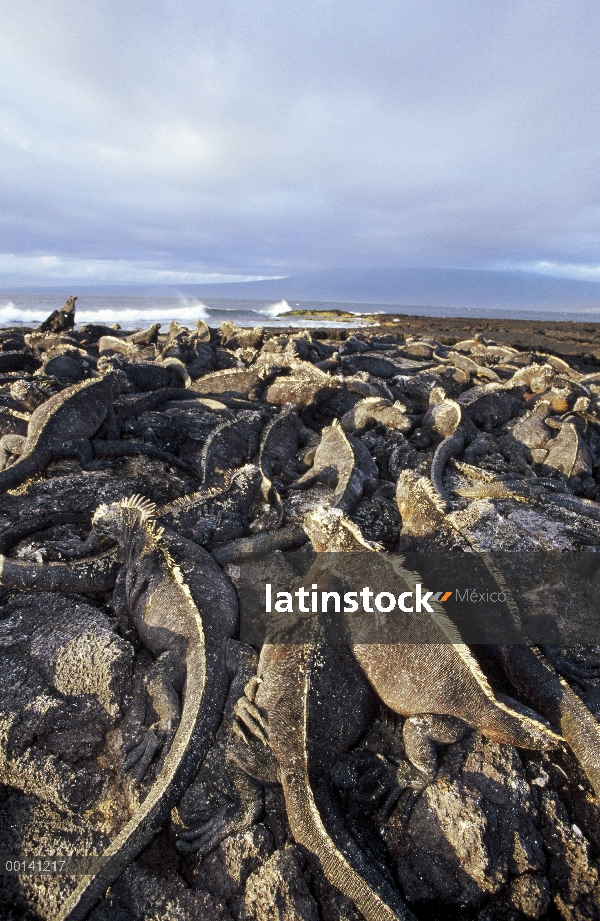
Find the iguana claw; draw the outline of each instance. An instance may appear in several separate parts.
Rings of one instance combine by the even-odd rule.
[[[148,729],[145,734],[143,740],[131,750],[123,762],[121,769],[122,774],[127,772],[132,780],[141,781],[147,771],[151,761],[161,744],[156,734],[152,729]]]
[[[200,856],[205,856],[216,847],[226,836],[239,829],[239,823],[237,813],[232,803],[226,803],[217,810],[212,818],[196,827],[179,832],[175,847],[183,853],[196,853]]]
[[[244,694],[236,703],[234,709],[236,720],[233,725],[233,730],[246,744],[249,740],[243,728],[247,728],[250,734],[261,741],[264,745],[268,745],[268,730],[267,723],[261,711],[254,701],[260,682],[259,677],[252,677],[246,686]]]

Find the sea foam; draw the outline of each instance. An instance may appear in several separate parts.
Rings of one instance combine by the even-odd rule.
[[[281,301],[271,305],[263,311],[267,315],[272,317],[276,317],[286,313],[290,312],[292,309],[285,299]]]

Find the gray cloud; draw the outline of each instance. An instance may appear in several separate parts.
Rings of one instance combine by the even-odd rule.
[[[171,271],[274,275],[333,266],[421,265],[472,266],[550,263],[556,267],[600,264],[600,181],[597,167],[600,144],[600,75],[597,63],[600,27],[596,3],[558,0],[495,3],[436,0],[310,0],[294,5],[272,0],[202,0],[52,0],[20,0],[4,7],[0,47],[0,253],[26,257],[53,255],[85,269],[88,260],[122,261]],[[43,277],[44,263],[22,262],[24,274]]]

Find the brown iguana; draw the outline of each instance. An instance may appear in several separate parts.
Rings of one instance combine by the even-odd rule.
[[[343,379],[335,377],[322,371],[307,361],[298,361],[292,369],[290,375],[279,375],[267,389],[264,398],[267,402],[280,405],[292,403],[301,411],[304,421],[308,421],[310,413],[339,389],[344,387]]]
[[[140,739],[134,739],[127,760],[128,766],[141,764],[145,769],[162,744],[155,780],[147,796],[108,848],[96,873],[82,881],[65,902],[56,921],[82,921],[108,887],[150,841],[186,788],[209,748],[220,721],[228,689],[226,662],[229,639],[237,630],[238,604],[235,590],[217,563],[199,546],[157,526],[154,506],[136,496],[96,510],[92,524],[99,535],[117,541],[126,577],[122,580],[127,608],[143,644],[158,656],[144,684],[159,722]],[[61,572],[60,591],[97,591],[93,578],[75,580],[69,585],[69,572],[83,570],[82,562],[70,567],[58,565],[31,568],[46,572]],[[7,560],[4,570],[13,579],[18,563]],[[22,587],[38,588],[39,582]],[[183,691],[183,708],[178,698]]]
[[[561,739],[534,717],[496,698],[475,661],[440,608],[435,606],[433,615],[402,615],[407,643],[327,644],[320,632],[320,617],[312,616],[311,640],[295,641],[285,629],[263,646],[257,678],[249,683],[246,697],[237,705],[240,735],[255,738],[232,748],[231,759],[251,776],[271,782],[278,777],[283,787],[289,823],[296,841],[312,851],[330,882],[352,900],[369,921],[395,921],[412,917],[395,889],[347,831],[331,791],[331,771],[338,758],[358,742],[372,719],[376,695],[391,709],[405,717],[404,740],[408,756],[425,775],[435,769],[434,742],[459,739],[469,727],[476,727],[489,738],[503,743],[542,749],[557,746]],[[419,576],[404,569],[400,557],[392,570],[376,546],[364,540],[357,526],[338,509],[320,508],[307,514],[304,525],[318,557],[302,584],[323,584],[355,575],[356,559],[348,550],[373,553],[373,566],[382,565],[395,594],[414,591]],[[213,821],[187,833],[185,838],[218,843],[220,822],[224,834],[232,833],[232,818],[221,813]],[[254,815],[251,801],[257,790],[248,784],[241,816]]]
[[[230,368],[206,374],[194,381],[191,385],[192,390],[201,394],[213,394],[217,395],[228,392],[235,393],[242,393],[252,399],[259,397],[265,382],[262,369]]]
[[[368,450],[361,441],[345,433],[337,419],[330,426],[323,429],[320,442],[315,452],[312,468],[290,485],[289,489],[307,488],[318,481],[336,488],[332,500],[332,506],[338,508],[347,513],[351,512],[362,496],[365,481],[374,483],[377,479],[379,472],[376,464]]]
[[[588,778],[597,796],[600,796],[600,725],[578,696],[547,660],[534,646],[523,643],[498,646],[497,654],[511,682],[550,722],[555,729],[563,735]],[[454,531],[458,541],[466,548],[482,553],[472,536],[458,528],[453,517],[445,514],[445,506],[436,494],[429,479],[406,470],[398,481],[397,501],[403,520],[403,532],[419,537],[446,530]],[[506,597],[506,601],[515,620],[520,622],[520,614],[507,582],[487,554],[480,554],[490,573]],[[485,491],[487,495],[495,493],[494,486],[506,489],[503,484],[491,482]],[[513,498],[522,499],[527,497],[516,494]],[[571,497],[575,503],[585,501]]]
[[[20,457],[15,463],[0,472],[0,491],[15,488],[40,471],[52,460],[54,452],[66,441],[78,440],[83,441],[91,439],[105,422],[114,417],[113,404],[120,393],[123,377],[119,372],[112,372],[101,378],[95,378],[70,386],[51,397],[35,410],[30,417],[26,437],[9,436],[11,453],[19,453]]]
[[[412,423],[407,414],[407,407],[399,401],[394,402],[380,397],[368,397],[358,403],[342,417],[341,424],[344,431],[352,433],[357,436],[361,435],[369,428],[379,425],[396,431],[407,432],[412,428]]]

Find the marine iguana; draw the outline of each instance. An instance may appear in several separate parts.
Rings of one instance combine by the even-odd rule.
[[[83,469],[99,469],[103,466],[102,461],[113,458],[121,458],[140,455],[151,457],[183,471],[196,479],[200,479],[201,475],[196,469],[170,452],[151,444],[122,440],[86,440],[69,440],[54,448],[52,452],[52,459],[77,457]]]
[[[226,667],[227,644],[237,628],[238,606],[235,590],[219,566],[203,548],[157,526],[154,506],[137,496],[97,509],[92,523],[99,534],[117,541],[122,563],[126,569],[125,590],[128,609],[142,643],[158,656],[146,680],[146,689],[158,718],[156,733],[150,729],[129,760],[147,765],[162,741],[163,749],[154,783],[137,810],[109,846],[96,873],[82,880],[63,905],[56,921],[82,921],[111,884],[150,841],[191,780],[209,748],[220,721],[229,683]],[[77,579],[69,588],[67,567],[62,567],[61,590],[94,591],[93,577],[84,585]],[[16,564],[12,560],[4,566],[11,575]],[[179,694],[183,689],[184,701],[180,709]],[[48,572],[50,566],[36,568]]]
[[[201,463],[203,482],[207,487],[218,483],[226,472],[251,460],[258,450],[259,444],[259,434],[262,427],[263,417],[261,413],[245,410],[238,414],[234,420],[224,422],[215,427],[207,438],[202,450]]]
[[[49,332],[54,333],[74,328],[75,322],[75,308],[76,296],[70,296],[60,310],[54,310],[37,328],[37,332]]]
[[[478,431],[475,425],[483,425],[484,431],[489,431],[494,427],[507,421],[517,412],[521,411],[521,404],[514,396],[499,389],[498,385],[492,384],[488,386],[472,388],[461,395],[455,400],[447,398],[441,389],[434,388],[430,398],[430,406],[423,420],[423,432],[428,435],[441,434],[443,439],[436,449],[431,467],[430,479],[439,498],[445,500],[449,498],[443,483],[444,472],[449,459],[456,456],[464,449],[465,439],[473,440]]]
[[[324,401],[334,394],[336,390],[344,387],[344,380],[322,371],[307,361],[298,361],[289,375],[279,375],[268,387],[264,396],[267,402],[280,405],[292,403],[302,412],[302,417],[305,422],[309,421],[311,412],[315,409]]]
[[[210,541],[216,544],[238,539],[248,532],[248,513],[260,486],[260,470],[254,465],[248,464],[227,475],[225,486],[202,487],[195,492],[175,500],[159,509],[157,515],[162,523],[187,538],[201,544],[206,544]]]
[[[394,402],[378,397],[368,397],[358,403],[342,417],[341,424],[344,431],[359,435],[365,432],[368,428],[379,425],[401,432],[408,432],[412,427],[412,423],[406,412],[406,407],[399,401]]]
[[[298,525],[292,524],[273,531],[253,535],[249,537],[239,539],[215,548],[212,552],[213,557],[222,565],[252,558],[261,557],[279,550],[285,550],[298,547],[306,543],[307,539],[304,529]]]
[[[120,393],[123,379],[119,372],[112,372],[101,378],[88,380],[71,386],[49,398],[33,412],[29,421],[27,432],[18,446],[15,441],[15,436],[11,436],[10,449],[15,453],[16,447],[20,448],[20,457],[14,464],[0,472],[0,492],[15,488],[40,471],[51,461],[54,452],[66,441],[75,439],[88,440],[94,436],[106,420],[114,418],[113,403]]]
[[[331,426],[323,429],[320,442],[315,452],[312,468],[288,486],[288,489],[300,489],[309,487],[318,481],[336,488],[332,500],[332,506],[338,508],[347,513],[351,511],[361,498],[365,482],[375,482],[378,476],[378,469],[369,452],[359,440],[345,434],[339,422],[335,419]]]
[[[121,565],[113,548],[83,561],[71,562],[51,562],[41,565],[10,558],[0,555],[0,586],[25,591],[39,591],[85,593],[110,591],[115,585],[116,577]]]
[[[299,419],[297,408],[292,404],[287,404],[265,427],[262,433],[258,461],[262,479],[261,489],[264,498],[274,509],[275,515],[269,522],[270,529],[278,528],[282,523],[284,515],[283,503],[278,491],[273,483],[273,477],[280,475],[286,464],[294,463],[299,444],[305,442],[308,434],[306,429]]]
[[[561,739],[541,722],[496,698],[477,664],[437,605],[433,617],[405,615],[406,644],[348,643],[327,644],[321,634],[319,618],[312,615],[311,639],[299,641],[287,631],[289,622],[262,647],[257,679],[249,683],[246,696],[236,707],[243,744],[232,747],[231,759],[249,774],[270,783],[278,777],[283,788],[289,823],[296,841],[310,850],[317,857],[328,880],[355,903],[369,921],[396,921],[412,917],[397,891],[346,830],[331,790],[331,769],[339,757],[358,741],[371,721],[376,695],[395,711],[405,717],[404,740],[408,756],[424,774],[435,766],[434,742],[462,735],[471,725],[496,742],[541,749],[557,746]],[[377,546],[365,540],[357,527],[340,509],[320,508],[307,514],[304,525],[318,557],[302,584],[343,579],[356,568],[355,556],[344,551],[367,551],[393,575],[394,589],[413,591],[419,576],[403,568],[403,558],[398,558],[392,571]],[[188,834],[219,843],[219,823],[225,835],[232,832],[232,819],[219,814],[210,828],[209,822]],[[251,800],[257,791],[248,785],[241,819],[253,813]]]
[[[252,399],[259,398],[265,382],[262,370],[239,368],[230,368],[219,371],[212,372],[196,379],[191,385],[191,389],[197,393],[209,395],[213,394],[217,395],[230,392],[243,394]]]
[[[600,725],[581,700],[547,660],[533,645],[525,644],[500,645],[495,651],[512,683],[550,722],[556,731],[561,733],[573,752],[590,782],[597,796],[600,796]],[[506,601],[516,622],[520,622],[520,614],[506,581],[487,554],[482,554],[476,541],[457,527],[454,519],[446,514],[446,507],[436,494],[429,480],[406,470],[398,482],[397,502],[403,521],[404,529],[413,535],[422,537],[441,529],[453,531],[462,545],[480,554],[492,577],[506,596]],[[487,493],[493,492],[493,482],[488,485]]]

